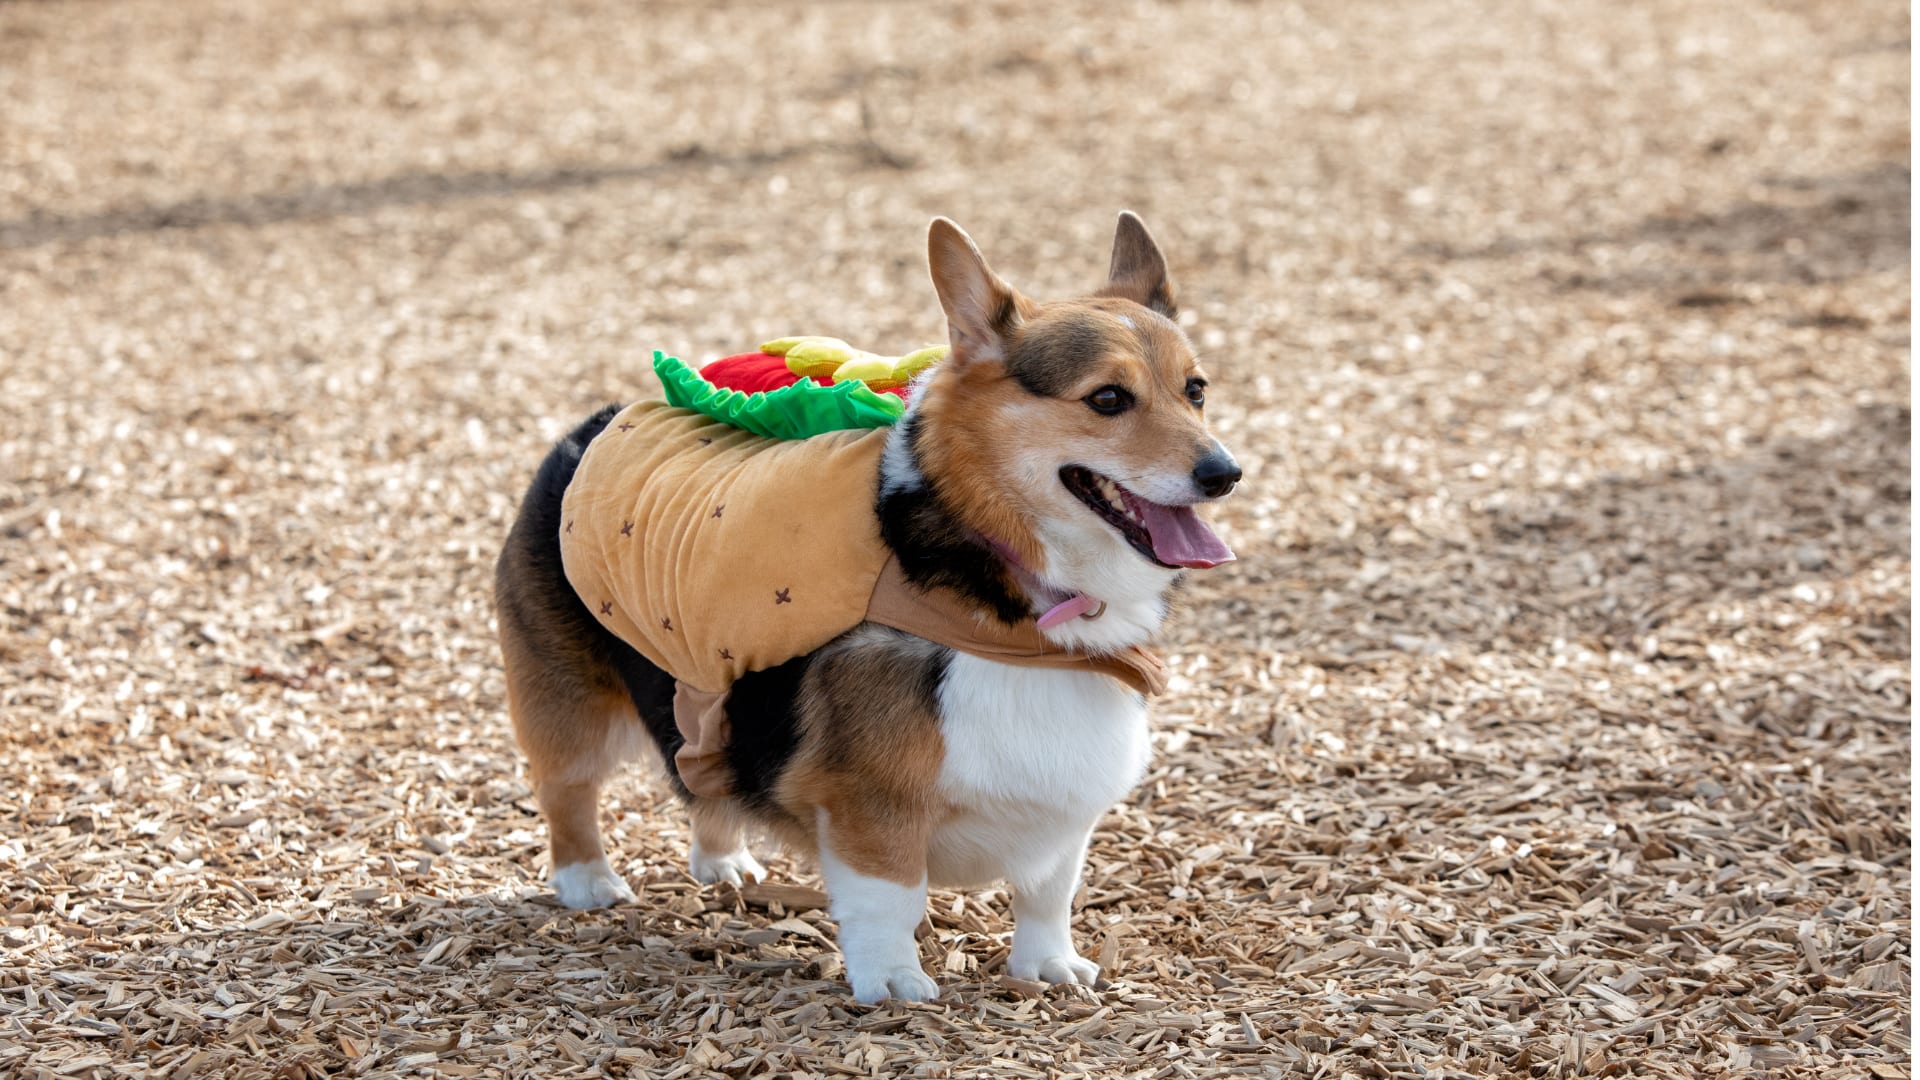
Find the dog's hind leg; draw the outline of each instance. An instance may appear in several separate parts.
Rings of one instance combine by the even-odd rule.
[[[598,907],[635,899],[635,893],[607,861],[598,818],[600,796],[605,780],[623,756],[619,747],[633,740],[626,733],[637,732],[638,721],[624,687],[590,684],[566,664],[537,666],[519,649],[519,635],[503,615],[501,636],[506,647],[509,709],[518,740],[527,755],[535,797],[549,826],[551,883],[560,902],[570,908]]]
[[[526,755],[535,795],[550,828],[551,882],[561,902],[572,908],[594,907],[635,899],[632,889],[607,863],[597,816],[602,785],[618,765],[643,751],[649,731],[669,759],[678,744],[670,713],[672,680],[607,631],[579,599],[566,576],[560,543],[564,497],[586,448],[618,411],[609,406],[587,420],[553,447],[530,487],[501,553],[496,572],[496,611],[506,676],[508,705],[517,739]]]
[[[549,823],[553,866],[550,882],[561,904],[574,909],[601,907],[635,900],[635,892],[610,865],[601,846],[597,820],[600,785],[595,782],[571,785],[551,783],[539,785],[535,794]]]
[[[598,817],[600,792],[607,777],[645,741],[632,697],[600,644],[589,635],[565,605],[578,602],[545,588],[530,574],[513,570],[514,564],[527,565],[518,528],[503,559],[497,594],[497,613],[505,670],[508,706],[516,737],[528,760],[530,779],[550,832],[551,883],[560,901],[570,908],[597,907],[634,899],[634,892],[606,861]]]
[[[690,806],[692,840],[689,857],[690,871],[693,877],[703,885],[723,881],[738,887],[748,879],[757,883],[766,880],[767,872],[746,848],[744,818],[735,799],[698,798]]]

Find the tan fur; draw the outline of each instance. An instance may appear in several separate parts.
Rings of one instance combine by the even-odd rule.
[[[1044,557],[1025,508],[1009,495],[1010,453],[1021,433],[1009,421],[1007,404],[1028,395],[996,366],[984,365],[938,371],[924,391],[919,410],[925,418],[920,445],[922,467],[968,527],[1011,548],[1027,566],[1040,567]]]
[[[911,886],[925,880],[927,845],[940,810],[934,791],[944,756],[932,686],[916,691],[901,686],[903,677],[931,665],[938,648],[897,632],[869,626],[824,649],[811,667],[803,689],[801,710],[802,748],[776,788],[776,799],[795,820],[812,823],[824,809],[830,836],[820,837],[843,862],[863,874]]]
[[[745,840],[749,818],[738,800],[730,798],[722,799],[702,798],[693,800],[689,807],[690,823],[693,838],[704,850],[712,852],[728,852],[740,849]]]

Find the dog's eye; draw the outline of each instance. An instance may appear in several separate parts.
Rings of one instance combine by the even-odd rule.
[[[1205,389],[1207,384],[1203,379],[1193,378],[1186,383],[1186,396],[1190,403],[1197,407],[1203,407],[1205,403]]]
[[[1097,412],[1107,415],[1113,415],[1123,412],[1133,404],[1133,396],[1121,387],[1108,385],[1100,388],[1082,400]]]

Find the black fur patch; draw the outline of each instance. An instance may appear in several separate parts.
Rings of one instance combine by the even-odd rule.
[[[726,753],[734,776],[736,794],[752,808],[768,811],[776,810],[771,797],[772,788],[800,743],[797,704],[800,687],[816,653],[791,660],[772,668],[746,673],[733,683],[728,694],[727,712],[731,727]]]
[[[941,501],[930,477],[925,479],[926,486],[883,493],[875,504],[883,540],[895,554],[909,581],[923,588],[944,587],[952,589],[992,610],[1001,621],[1014,625],[1030,615],[1027,601],[1009,587],[1002,561],[963,524],[957,515]],[[906,419],[905,437],[911,454],[918,461],[917,443],[921,433],[921,419],[917,414]]]
[[[1100,327],[1081,319],[1064,319],[1056,322],[1031,325],[1014,343],[1007,360],[1008,371],[1023,388],[1038,396],[1063,397],[1070,393],[1091,367],[1112,351],[1115,342]]]

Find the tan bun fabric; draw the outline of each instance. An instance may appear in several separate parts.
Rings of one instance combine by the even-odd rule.
[[[746,671],[769,668],[818,648],[861,621],[886,552],[872,508],[885,430],[836,432],[796,442],[765,438],[659,402],[644,402],[620,412],[590,445],[563,500],[561,542],[566,575],[576,591],[607,627],[677,679],[701,690],[720,692]]]
[[[696,690],[686,683],[676,681],[673,703],[675,724],[685,741],[675,755],[675,766],[685,787],[697,796],[723,797],[733,792],[733,775],[726,756],[731,730],[730,719],[726,711],[727,693]]]
[[[725,796],[733,787],[725,753],[730,731],[724,702],[732,682],[747,671],[763,670],[815,651],[866,620],[880,623],[970,654],[1001,662],[1106,673],[1149,695],[1165,689],[1165,668],[1154,654],[1138,647],[1112,657],[1095,657],[1057,649],[1029,621],[1010,627],[986,617],[945,590],[923,591],[908,583],[881,539],[873,509],[886,430],[836,432],[794,442],[764,438],[658,402],[642,402],[621,411],[589,446],[562,502],[561,553],[567,580],[603,625],[676,679],[675,720],[685,742],[674,759],[683,781],[696,795]]]

